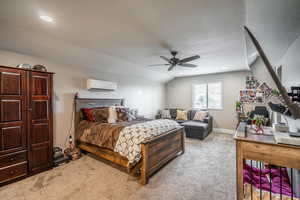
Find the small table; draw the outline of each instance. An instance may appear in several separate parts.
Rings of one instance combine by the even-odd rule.
[[[243,200],[243,171],[244,163],[246,159],[264,162],[267,163],[279,166],[282,166],[290,168],[300,169],[300,146],[287,145],[283,144],[278,144],[276,143],[273,135],[268,134],[260,135],[254,134],[249,131],[246,135],[246,137],[242,137],[238,136],[237,131],[234,137],[236,144],[236,164],[237,172],[236,170],[237,176],[237,200]]]

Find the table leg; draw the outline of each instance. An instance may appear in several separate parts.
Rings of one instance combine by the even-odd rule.
[[[237,196],[237,200],[243,200],[244,196],[243,181],[243,167],[244,161],[242,153],[242,145],[240,141],[237,141],[236,144],[236,174],[237,183],[236,187],[237,191],[236,192]]]

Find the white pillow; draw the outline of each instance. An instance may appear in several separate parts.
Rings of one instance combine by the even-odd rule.
[[[170,110],[162,110],[161,113],[161,118],[164,119],[171,119]]]
[[[208,116],[208,112],[206,111],[197,111],[194,116],[193,120],[200,121],[204,121],[204,119]]]
[[[108,123],[116,123],[117,119],[117,116],[116,107],[113,106],[109,107],[109,109],[108,113],[109,113],[108,119]]]

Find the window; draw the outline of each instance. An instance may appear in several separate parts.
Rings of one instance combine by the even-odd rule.
[[[200,84],[194,85],[192,86],[192,90],[193,108],[198,109],[222,109],[222,83],[220,82],[216,82],[218,83]]]

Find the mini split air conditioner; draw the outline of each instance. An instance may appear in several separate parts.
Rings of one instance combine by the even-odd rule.
[[[88,79],[87,82],[87,89],[90,90],[110,90],[112,91],[117,89],[117,83],[113,82],[98,80],[92,79]]]

